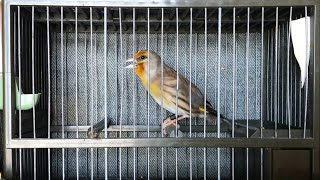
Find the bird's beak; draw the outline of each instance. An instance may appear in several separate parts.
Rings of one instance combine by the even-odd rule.
[[[134,68],[135,64],[135,62],[133,58],[129,58],[126,62],[127,64],[127,62],[131,62],[133,63],[129,65],[124,68],[130,69],[128,68]]]

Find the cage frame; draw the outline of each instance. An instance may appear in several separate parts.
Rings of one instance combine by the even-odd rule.
[[[313,180],[320,176],[320,113],[318,110],[320,106],[320,96],[318,95],[320,91],[320,52],[316,50],[320,48],[320,1],[316,0],[300,1],[302,0],[248,0],[244,1],[230,0],[215,0],[193,1],[178,0],[174,1],[158,0],[151,1],[145,0],[140,0],[136,2],[128,0],[97,0],[93,1],[77,0],[67,0],[63,1],[53,0],[5,0],[3,3],[3,51],[4,96],[3,127],[4,161],[5,173],[7,177],[11,177],[12,161],[12,148],[78,148],[105,147],[238,147],[255,148],[253,147],[266,148],[312,149],[312,168]],[[13,69],[11,61],[10,25],[10,9],[12,5],[39,6],[63,6],[122,7],[151,7],[155,8],[168,7],[235,7],[253,7],[298,6],[312,6],[314,9],[314,17],[311,18],[311,36],[311,47],[313,54],[314,61],[310,63],[313,86],[313,117],[312,138],[303,139],[287,138],[228,138],[198,138],[186,139],[166,138],[112,139],[102,139],[98,140],[94,139],[31,139],[24,138],[20,140],[12,138],[12,124],[8,123],[14,118],[14,108],[15,106]]]

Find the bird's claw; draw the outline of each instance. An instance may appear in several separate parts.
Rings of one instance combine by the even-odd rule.
[[[180,127],[180,126],[181,125],[177,124],[177,120],[176,119],[172,120],[169,116],[167,119],[166,118],[162,124],[162,131],[165,136],[168,134],[167,129],[169,126],[177,126],[178,130]]]
[[[99,134],[101,133],[94,131],[91,132],[90,128],[87,132],[87,136],[91,139],[95,139],[99,138]]]

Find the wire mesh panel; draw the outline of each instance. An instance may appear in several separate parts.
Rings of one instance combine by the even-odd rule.
[[[10,7],[10,58],[5,57],[6,63],[12,64],[12,77],[5,79],[17,85],[17,93],[9,94],[20,100],[12,102],[13,120],[7,118],[8,127],[13,133],[6,132],[8,139],[8,148],[13,148],[13,166],[14,178],[27,179],[35,178],[62,179],[105,179],[109,178],[148,179],[192,178],[199,179],[263,179],[269,176],[273,151],[268,147],[289,148],[314,148],[316,139],[314,115],[315,93],[313,67],[316,59],[313,45],[307,48],[306,59],[311,59],[306,66],[306,79],[301,72],[303,68],[297,56],[291,24],[294,20],[306,19],[305,40],[316,30],[308,17],[315,17],[315,7],[308,4],[273,6],[262,6],[220,7],[216,6],[130,7],[104,5],[90,6],[50,6],[18,3]],[[31,96],[28,103],[23,97]]]
[[[148,168],[146,153],[148,148],[137,148],[137,157],[136,164],[137,162],[136,172],[133,171],[133,148],[124,148],[122,151],[122,158],[121,169],[122,167],[121,177],[126,178],[132,178],[134,173],[139,179],[147,178],[148,174],[147,170]],[[150,178],[161,178],[161,149],[157,148],[150,148],[150,157],[149,170]],[[119,173],[120,165],[118,158],[120,153],[118,148],[108,149],[108,163],[107,172],[109,177],[112,178],[120,177]],[[175,149],[169,148],[165,150],[164,161],[164,170],[165,178],[170,178],[175,177]],[[179,158],[178,166],[180,170],[179,177],[186,178],[189,176],[189,155],[188,148],[178,148]],[[94,177],[101,178],[105,177],[104,156],[104,149],[94,149],[94,157],[98,157],[98,161],[94,160]],[[91,171],[90,166],[87,166],[87,159],[90,164],[90,158],[84,149],[80,149],[80,166],[82,170],[79,177],[86,178],[90,178],[90,173]],[[214,149],[207,149],[212,154],[208,158],[208,164],[212,165],[211,173],[208,176],[212,178],[216,177],[217,167],[216,161],[214,161],[214,157],[216,154]],[[203,177],[203,170],[201,170],[203,166],[203,159],[198,159],[194,158],[194,162],[198,162],[193,166],[193,174],[199,178]],[[230,163],[226,157],[229,154],[227,150],[223,157],[226,161],[224,165],[224,177],[228,177],[230,172],[228,169],[230,167]],[[53,169],[52,175],[59,177],[61,177],[61,164],[58,160]],[[69,177],[76,177],[75,168],[75,161],[72,165],[71,163],[66,170]],[[200,149],[193,152],[200,152],[196,155],[202,157],[203,150]],[[75,149],[69,149],[68,153],[75,155]],[[61,151],[58,150],[57,157],[61,157]]]

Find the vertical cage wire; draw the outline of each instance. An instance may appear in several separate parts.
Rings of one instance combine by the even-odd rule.
[[[204,29],[204,61],[204,93],[204,121],[203,119],[204,125],[204,138],[206,138],[206,129],[207,111],[206,101],[207,97],[207,8],[205,8],[204,11]]]
[[[90,67],[91,81],[90,85],[92,89],[91,92],[91,108],[90,106],[91,114],[91,120],[90,124],[91,128],[91,133],[93,133],[93,128],[94,108],[94,98],[93,83],[94,79],[93,68],[93,21],[92,7],[90,7]],[[93,160],[93,148],[90,148],[90,167],[91,169],[90,174],[91,180],[93,180],[94,169]],[[121,123],[121,120],[120,121]]]
[[[261,63],[260,76],[261,80],[260,88],[261,86],[260,95],[260,115],[261,119],[260,124],[260,137],[262,140],[263,136],[263,124],[265,120],[264,109],[263,97],[265,88],[264,87],[264,65],[265,64],[264,61],[264,14],[265,10],[263,6],[261,9]],[[263,148],[261,148],[260,151],[260,179],[263,180],[263,159],[264,155]],[[268,88],[266,88],[267,90],[268,93]],[[268,82],[269,81],[265,82],[268,83]],[[267,98],[268,100],[268,95]],[[267,63],[268,65],[268,62]],[[268,106],[268,103],[267,104]]]
[[[76,138],[79,138],[79,126],[78,109],[78,7],[75,7],[75,67],[76,65],[75,72],[75,77],[76,75],[75,84],[75,94],[76,98],[75,105],[75,109],[76,127]],[[79,178],[79,148],[76,148],[76,179],[78,180]]]
[[[21,70],[21,24],[20,6],[17,7],[17,11],[18,29],[18,60],[19,82],[19,89],[21,92],[21,75],[22,77]],[[19,123],[18,121],[19,125],[19,138],[20,140],[22,136],[21,135],[22,128],[21,121],[22,116],[21,109],[21,93],[19,93]],[[19,152],[19,179],[22,180],[22,150],[20,147]]]
[[[58,61],[56,57],[53,57],[52,60],[55,61],[57,61],[52,64],[53,66],[52,70],[53,74],[53,84],[54,88],[51,89],[54,91],[52,100],[59,98],[57,96],[57,89],[58,91],[57,83],[58,83],[57,81],[58,67],[57,68]],[[57,48],[56,51],[57,51],[56,54],[58,54],[59,49],[55,45],[57,44],[58,35],[57,34],[59,33],[54,33],[55,40],[53,40],[54,44],[52,45],[52,49]],[[57,104],[58,103],[54,102],[54,110],[53,110],[55,114],[53,117],[57,117],[58,111]],[[52,167],[53,170],[53,167],[56,163],[56,160],[52,160]],[[55,153],[53,150],[51,153],[52,157],[53,157]],[[53,121],[52,124],[58,124]],[[55,133],[51,134],[54,135],[54,134]],[[56,68],[53,67],[55,66]]]
[[[300,76],[297,74],[296,73],[300,72],[299,71],[299,65],[297,64],[295,64],[295,85],[294,88],[299,90],[295,90],[295,101],[298,102],[298,104],[296,103],[295,107],[297,112],[296,111],[298,118],[297,116],[296,122],[296,126],[300,128],[302,127],[301,124],[301,110],[302,104],[301,106],[302,100],[301,102],[302,98],[301,100],[302,93],[302,89],[300,88],[301,76]]]
[[[175,133],[175,137],[178,138],[178,123],[177,125],[178,117],[178,103],[179,85],[179,8],[174,9],[176,10],[176,101],[175,99],[176,107],[176,112],[175,116],[176,120]],[[175,149],[175,174],[177,180],[178,178],[178,152],[176,147]]]
[[[194,64],[194,68],[195,66],[194,71],[194,83],[196,87],[197,85],[197,67],[196,69],[197,65],[197,57],[195,57]],[[197,54],[198,54],[198,33],[195,33],[195,37],[194,42],[195,40],[195,46],[194,53]],[[195,118],[195,120],[194,124],[197,125],[198,125],[198,118]],[[195,134],[195,137],[197,137],[197,134]],[[197,156],[196,153],[195,156]]]
[[[76,68],[75,69],[75,77],[76,75],[75,82],[75,94],[76,98],[75,103],[75,110],[76,128],[76,138],[79,138],[79,127],[78,110],[78,9],[79,8],[75,7],[75,64]],[[77,167],[78,165],[78,159],[77,161]],[[78,149],[77,150],[78,152]]]
[[[287,111],[288,129],[288,138],[291,138],[291,108],[290,93],[290,39],[291,27],[290,25],[292,17],[292,7],[290,7],[289,23],[288,27],[287,44],[287,89],[286,87],[287,95]]]
[[[148,112],[148,126],[147,135],[149,139],[150,137],[150,81],[150,64],[148,60],[148,79],[147,77],[148,83],[148,104],[147,108]],[[147,8],[147,49],[148,59],[150,56],[150,10],[151,9]],[[148,146],[147,151],[147,177],[150,178],[150,149]]]
[[[121,73],[122,73],[121,78],[121,87],[120,92],[121,90],[120,107],[120,124],[119,122],[120,128],[119,137],[122,138],[122,129],[123,111],[123,107],[124,89],[123,85],[124,83],[124,73],[123,59],[123,41],[122,18],[122,10],[123,9],[119,8],[119,29],[120,47],[120,55]],[[121,154],[120,155],[121,157]]]
[[[90,72],[91,80],[90,85],[92,89],[93,87],[93,83],[94,79],[92,78],[94,78],[93,69],[93,26],[92,7],[90,7]],[[90,123],[91,129],[91,133],[93,133],[93,114],[94,104],[93,99],[94,95],[93,94],[93,90],[91,90],[91,95],[90,93],[91,99],[90,109],[92,118],[91,117]]]
[[[235,129],[236,107],[236,102],[235,102],[237,98],[236,97],[235,85],[236,83],[236,24],[235,20],[236,16],[236,10],[237,9],[233,8],[233,28],[232,26],[233,34],[233,42],[232,61],[232,83],[232,106],[233,110],[232,115],[232,128],[231,137],[234,138],[235,136],[234,127]],[[232,148],[232,163],[231,167],[232,175],[232,180],[234,180],[235,176],[235,159],[234,161],[235,156],[234,152],[234,148]]]
[[[149,60],[147,66],[148,71],[147,74],[148,72],[147,78],[148,84],[147,91],[148,89],[147,98],[147,128],[148,126],[147,132],[147,136],[149,139],[150,135],[150,65]],[[150,10],[151,9],[147,8],[147,39],[146,46],[147,44],[147,49],[148,59],[150,55],[150,50],[149,52],[150,46]],[[148,161],[149,163],[149,160]]]
[[[222,19],[222,9],[221,6],[218,10],[218,79],[217,90],[218,88],[217,99],[218,103],[217,104],[217,138],[220,138],[220,124],[221,120],[220,115],[221,112],[220,107],[220,101],[221,96],[220,92],[221,88],[221,51],[221,35],[222,27],[221,23]],[[217,153],[218,159],[217,157],[218,167],[218,179],[221,179],[220,168],[220,148],[217,148]]]
[[[246,66],[246,99],[245,103],[246,121],[246,138],[249,138],[249,98],[249,69],[248,65],[249,57],[249,53],[250,33],[250,8],[247,8],[247,24],[246,41],[246,52],[245,56]]]
[[[32,45],[31,44],[32,48],[32,53],[31,51],[32,55],[31,54],[32,58],[32,93],[35,94],[35,68],[34,70],[35,63],[35,59],[34,50],[35,52],[34,45],[35,32],[34,25],[34,6],[32,6],[32,43],[31,41]],[[33,138],[36,138],[36,116],[35,105],[34,107],[35,103],[35,101],[33,98],[33,107],[32,111],[33,117]]]
[[[32,49],[31,47],[32,51],[31,53],[32,59],[32,93],[35,94],[35,71],[34,67],[35,65],[35,61],[34,50],[35,52],[34,45],[35,34],[34,29],[34,6],[32,6],[32,31],[31,29],[32,33]],[[33,97],[33,107],[32,111],[33,123],[33,138],[36,139],[36,117],[35,104],[35,100]],[[34,147],[33,152],[33,173],[34,179],[36,179],[37,171],[36,165],[37,165],[36,149]]]
[[[192,114],[191,110],[192,98],[191,92],[192,80],[192,32],[193,28],[192,30],[193,11],[192,13],[193,9],[191,7],[190,10],[190,26],[189,43],[189,103],[189,137],[192,138],[192,128],[191,130],[192,124]],[[190,178],[191,180],[193,176],[192,171],[192,147],[190,147],[189,150],[189,172]]]
[[[274,56],[274,29],[270,29],[272,30],[269,30],[270,48],[269,46],[270,55],[269,53],[270,69],[270,98],[271,96],[270,101],[270,120],[271,122],[275,122],[274,115],[275,117],[274,113],[275,109],[274,98],[275,87],[273,86],[275,79],[274,80],[275,74],[274,65],[275,61]]]
[[[177,122],[178,116],[178,99],[179,83],[179,67],[178,69],[179,65],[179,10],[178,8],[174,9],[176,10],[176,53],[175,58],[176,62],[175,67],[176,65],[176,98],[175,102],[176,106],[176,112],[175,117]],[[178,136],[177,127],[177,125],[175,131],[176,129],[175,135],[177,139]]]
[[[61,117],[62,135],[62,139],[66,138],[64,136],[65,132],[64,125],[65,124],[64,119],[64,71],[63,67],[64,61],[64,43],[63,45],[64,40],[63,35],[64,31],[63,26],[63,7],[60,8],[61,18],[61,23],[60,21],[61,27],[61,32],[60,36],[61,40],[61,47],[60,51],[61,55],[61,105],[62,103],[61,110]],[[65,179],[65,150],[66,149],[62,148],[62,179]]]
[[[122,10],[123,9],[119,8],[119,30],[120,48],[120,58],[119,58],[121,66],[121,79],[120,86],[121,84],[120,91],[120,115],[119,126],[120,124],[119,138],[122,138],[122,127],[123,109],[123,94],[124,90],[123,85],[124,73],[123,66],[123,62],[122,58],[123,54],[123,42],[122,35],[123,37],[122,30]],[[122,179],[122,148],[118,148],[119,154],[119,179]]]
[[[256,99],[255,105],[255,109],[254,107],[255,113],[255,118],[260,117],[260,118],[262,117],[258,115],[259,111],[258,110],[258,86],[259,88],[258,83],[258,66],[257,68],[258,64],[258,32],[255,32],[255,61],[256,59],[255,63],[254,67],[255,65],[255,101]],[[261,86],[260,88],[262,88]]]
[[[47,78],[48,84],[48,89],[47,87],[48,93],[48,139],[52,138],[51,137],[51,69],[50,62],[51,64],[50,54],[50,23],[50,10],[48,5],[46,8],[46,15],[47,35],[47,55],[48,61],[47,68],[48,75],[47,73],[48,79]],[[48,179],[50,180],[51,178],[51,150],[52,149],[48,148]]]
[[[204,18],[205,16],[204,23],[204,37],[205,35],[204,44],[204,65],[205,67],[204,72],[205,70],[204,77],[205,75],[204,84],[204,120],[204,138],[206,138],[206,129],[207,111],[207,107],[206,103],[207,95],[207,8],[205,8],[204,11]],[[204,167],[204,179],[208,178],[207,177],[207,149],[205,148],[203,149]],[[220,166],[219,155],[218,156],[218,180],[219,178],[219,170]]]
[[[282,98],[278,98],[278,124],[283,124],[284,122],[283,105],[283,100],[284,96],[283,91],[283,76],[284,78],[283,69],[283,65],[282,61],[283,57],[283,53],[281,53],[282,49],[281,45],[283,41],[283,31],[284,33],[283,26],[284,28],[283,24],[280,24],[279,27],[278,34],[279,32],[278,43],[279,43],[278,48],[278,52],[281,52],[279,53],[278,54],[278,78],[279,76],[278,85],[278,95]]]
[[[249,106],[248,108],[249,100],[249,74],[248,70],[249,52],[249,45],[250,37],[249,39],[250,31],[250,7],[248,7],[247,10],[247,24],[246,41],[246,56],[245,54],[246,62],[246,98],[245,102],[246,122],[246,138],[249,138]],[[249,148],[246,148],[246,176],[247,180],[249,179]]]
[[[179,85],[179,53],[179,8],[177,8],[175,9],[176,17],[176,44],[175,42],[176,48],[175,46],[176,52],[175,58],[176,62],[175,64],[176,68],[176,81],[177,85],[176,86],[176,97],[175,101],[176,105],[176,112],[175,117],[177,122],[178,116],[178,101]],[[176,130],[175,135],[176,139],[178,136],[178,127],[177,125],[175,130]]]
[[[18,28],[18,34],[17,32],[18,38],[18,63],[19,85],[19,89],[21,92],[21,75],[22,77],[21,70],[21,33],[21,19],[20,10],[20,6],[18,6],[17,8],[17,12]],[[19,94],[19,125],[19,139],[21,139],[21,133],[22,129],[21,122],[22,115],[21,110],[21,94]]]
[[[278,113],[278,124],[282,124],[284,123],[283,104],[283,81],[284,83],[283,78],[284,77],[283,70],[283,62],[282,64],[283,56],[282,58],[283,53],[281,53],[282,49],[281,45],[283,42],[283,31],[284,33],[283,26],[284,28],[283,24],[280,24],[279,27],[279,31],[278,29],[279,38],[278,36],[279,41],[278,52],[281,52],[279,53],[278,54],[278,74],[279,79],[278,82],[278,92],[277,92],[280,98],[278,98],[278,108],[279,106]]]
[[[263,138],[263,122],[265,121],[264,108],[263,110],[264,104],[263,104],[264,86],[263,88],[264,84],[264,49],[264,14],[265,10],[263,6],[261,9],[261,55],[260,78],[260,88],[261,86],[260,95],[260,110],[261,116],[260,114],[261,119],[260,124],[260,137]],[[267,98],[268,100],[268,95]],[[268,83],[267,81],[266,83]],[[268,106],[268,103],[267,104]]]
[[[274,117],[274,126],[275,132],[274,136],[277,138],[278,133],[277,135],[278,115],[278,95],[278,59],[278,34],[279,36],[278,29],[278,7],[276,7],[276,13],[275,17],[276,19],[275,28],[274,53],[274,59],[275,57],[274,66],[274,87],[275,85],[273,97],[274,97],[274,109],[275,109],[273,113]]]
[[[133,87],[133,138],[136,138],[136,85],[135,87],[136,81],[135,70],[134,67],[132,71]],[[133,32],[132,39],[133,49],[132,55],[133,59],[136,52],[136,34],[135,30],[136,26],[136,20],[135,22],[136,16],[136,12],[134,7],[133,10],[133,17],[132,19],[133,23],[132,28]],[[134,160],[133,169],[133,178],[136,179],[136,159],[136,153],[137,149],[135,147],[133,150],[133,159],[134,157],[133,162]],[[135,68],[135,60],[133,60],[133,65]]]
[[[160,47],[161,49],[161,59],[162,57],[161,64],[161,91],[161,115],[162,117],[164,113],[163,102],[163,69],[164,63],[163,65],[164,57],[164,46],[163,48],[164,40],[164,8],[161,8],[161,43]],[[164,149],[165,148],[161,147],[161,176],[162,180],[164,179]],[[164,137],[163,130],[163,128],[161,128],[161,137]]]
[[[303,133],[303,138],[306,138],[306,130],[307,116],[307,112],[308,106],[307,108],[308,100],[308,80],[309,62],[309,49],[308,44],[309,40],[308,27],[308,23],[307,19],[308,15],[308,8],[309,7],[305,6],[305,30],[306,48],[306,73],[305,88],[305,95],[304,112],[304,116]]]
[[[94,57],[95,67],[95,76],[96,78],[95,89],[99,89],[98,88],[98,80],[99,82],[98,75],[98,69],[97,52],[97,34],[95,31],[94,36],[94,55],[95,59]],[[95,109],[95,121],[98,122],[98,105],[99,107],[98,98],[98,91],[96,90],[95,93],[95,98],[96,96],[95,101],[96,104]],[[98,154],[99,150],[98,148],[94,148],[94,152],[96,152],[95,155],[94,159],[98,159]],[[99,172],[97,168],[95,168],[96,170],[96,174],[98,174],[98,172]],[[98,164],[97,160],[96,162],[96,166]]]
[[[104,7],[104,22],[103,20],[104,28],[104,34],[103,38],[104,42],[104,72],[105,70],[104,79],[104,84],[107,84],[108,75],[107,66],[107,27],[107,9],[108,8]],[[107,86],[105,86],[104,93],[104,121],[104,128],[105,126],[104,138],[108,138],[108,131],[107,127],[108,117],[108,105]],[[108,148],[104,148],[105,156],[104,155],[105,165],[104,163],[105,169],[105,179],[108,179]]]

